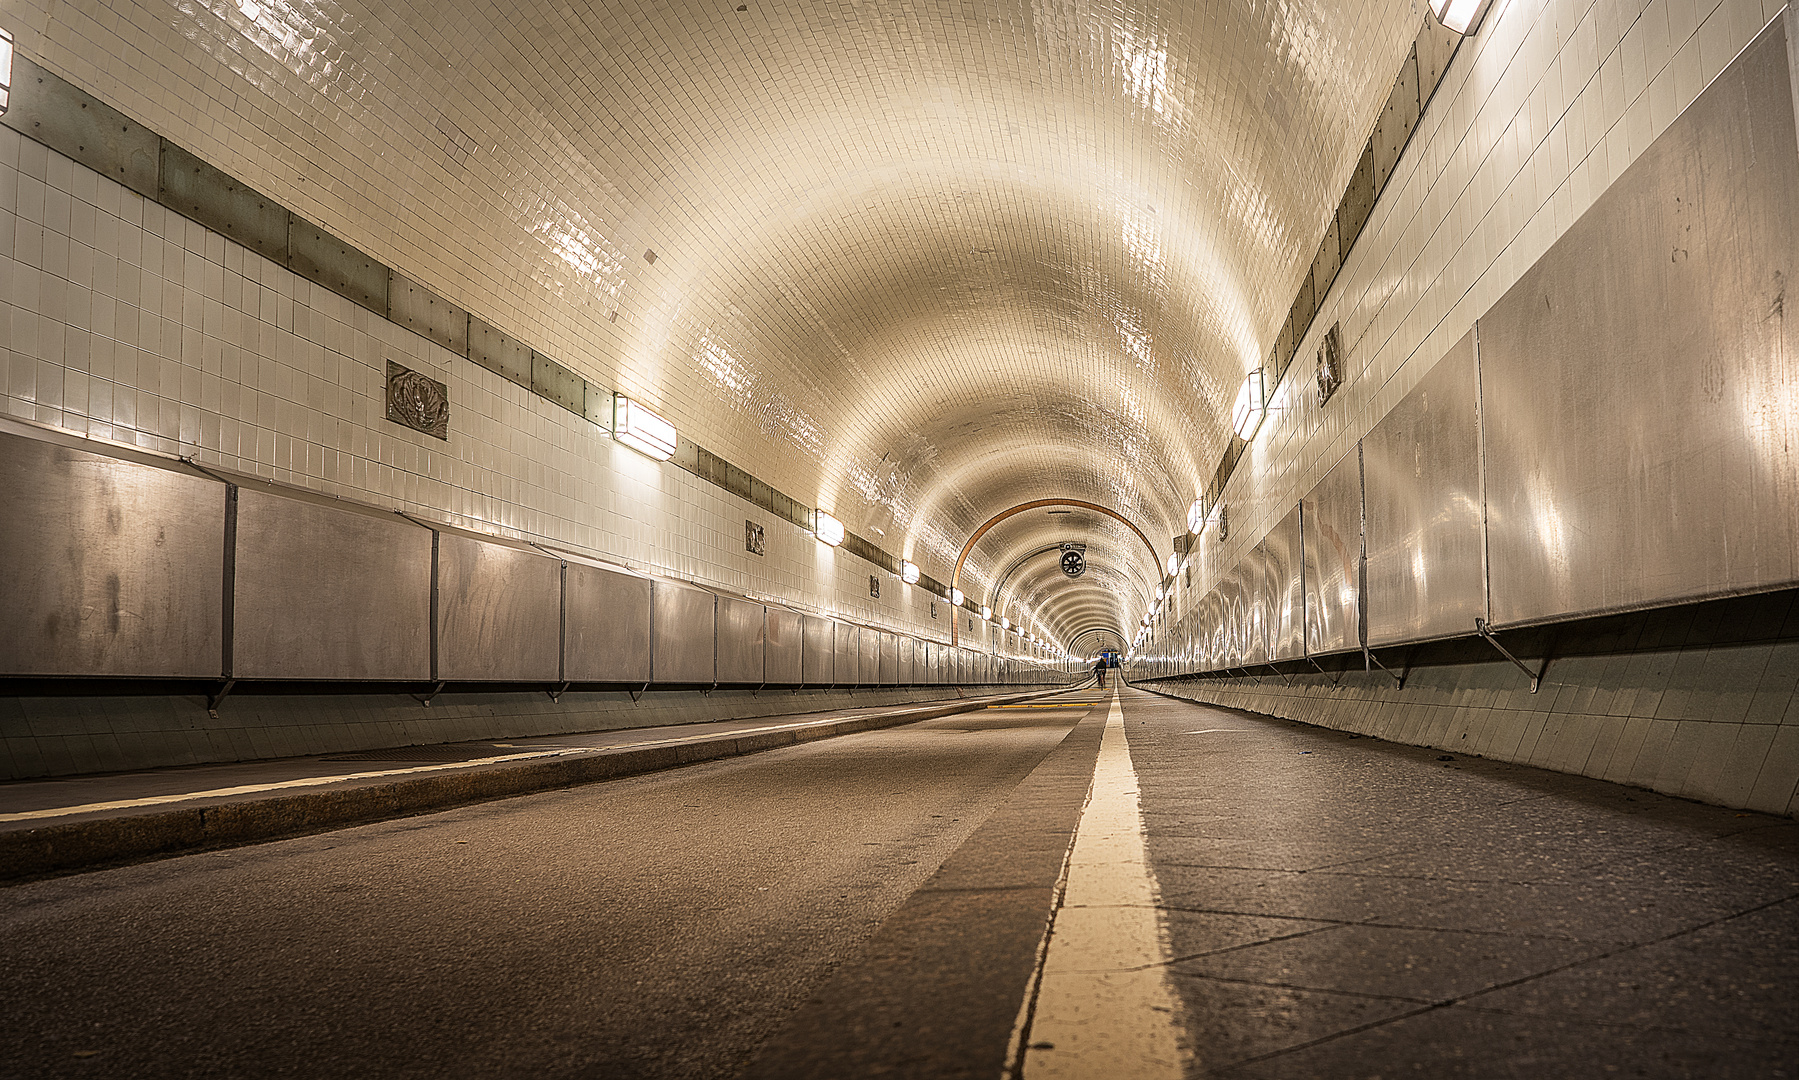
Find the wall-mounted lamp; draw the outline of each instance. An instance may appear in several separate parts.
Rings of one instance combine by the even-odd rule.
[[[10,88],[12,81],[14,49],[14,39],[10,32],[0,30],[0,114],[4,114],[9,104]]]
[[[965,603],[965,595],[963,591],[958,588],[952,589],[951,601],[953,605],[959,608]]]
[[[614,394],[613,434],[618,441],[656,460],[667,460],[676,450],[677,434],[674,426],[622,394]]]
[[[1246,441],[1252,438],[1259,427],[1265,414],[1264,385],[1262,369],[1258,368],[1249,372],[1240,388],[1233,410],[1233,427],[1238,437]]]
[[[818,539],[830,546],[835,547],[843,542],[845,535],[843,523],[831,515],[822,511],[817,511],[815,521],[815,534]]]
[[[901,580],[908,584],[916,584],[920,578],[920,571],[918,566],[910,561],[902,560],[900,574]]]
[[[1444,27],[1458,34],[1466,36],[1476,32],[1492,0],[1429,0],[1429,5],[1433,14]]]
[[[981,618],[986,621],[991,621],[992,617],[992,610],[990,606],[983,605],[981,609]]]
[[[1203,497],[1193,501],[1190,505],[1187,516],[1187,523],[1189,531],[1195,534],[1202,532],[1206,519],[1206,509]]]
[[[1000,621],[1002,630],[1010,630],[1012,625],[1008,617],[1002,617]]]

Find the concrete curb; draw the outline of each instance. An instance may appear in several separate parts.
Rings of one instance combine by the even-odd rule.
[[[364,787],[319,790],[153,813],[103,818],[0,833],[0,882],[14,882],[219,848],[287,838],[547,790],[572,787],[854,733],[906,724],[1064,692],[1060,689],[965,699],[939,705],[900,708],[808,727],[738,736],[725,735],[692,743],[627,749],[424,776]]]

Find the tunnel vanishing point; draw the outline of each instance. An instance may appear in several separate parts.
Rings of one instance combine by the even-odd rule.
[[[1427,1059],[1450,1035],[1395,1035],[1385,1057],[1330,1057],[1390,1021],[1295,999],[1226,1009],[1195,996],[1178,964],[1235,945],[1196,936],[1169,898],[1250,919],[1174,870],[1226,855],[1168,847],[1224,811],[1212,791],[1298,832],[1239,836],[1226,864],[1307,873],[1300,755],[1383,753],[1343,786],[1339,825],[1396,797],[1387,770],[1443,761],[1386,820],[1438,820],[1497,777],[1576,801],[1756,831],[1754,866],[1799,891],[1790,832],[1799,788],[1799,332],[1784,310],[1799,264],[1799,14],[1776,0],[1120,0],[623,1],[4,0],[0,30],[0,877],[18,899],[111,874],[174,874],[209,850],[306,836],[685,763],[688,769],[606,786],[609,800],[745,753],[830,755],[974,716],[968,740],[1053,738],[1024,759],[892,749],[894,780],[843,796],[883,823],[962,770],[992,770],[902,827],[924,853],[884,868],[827,948],[703,1061],[647,1045],[642,1016],[532,1069],[568,1075],[943,1075],[998,1054],[969,1075],[1372,1075],[1399,1062],[1440,1075],[1553,1075],[1534,1049]],[[999,851],[1066,811],[1033,900],[980,926],[1020,928],[1019,989],[956,1007],[989,1026],[845,1058],[814,994],[896,926],[988,836]],[[1176,1031],[1055,1056],[1056,948],[1085,888],[1122,912],[1099,952],[1173,965],[1167,982],[1113,982],[1118,1014],[1182,1016]],[[236,1072],[243,1059],[81,1057],[22,1018],[0,1058],[26,1072]],[[1731,1028],[1714,1063],[1718,1075],[1799,1075],[1799,1043]],[[1145,892],[1080,870],[1100,819],[1134,839]],[[1719,907],[1776,920],[1764,940],[1790,951],[1799,925],[1779,891]],[[1296,741],[1277,760],[1222,741],[1201,761],[1172,747],[1219,731]],[[1472,993],[1406,985],[1367,997],[1457,1015]],[[1705,1075],[1695,1043],[1635,1061],[1645,1075]],[[424,1059],[349,1056],[316,1069],[403,1073]],[[58,970],[63,939],[18,947],[19,972]],[[527,1059],[465,1056],[435,1067],[500,1076]],[[1740,991],[1778,1013],[1799,1003],[1781,979]],[[1279,1014],[1291,1037],[1219,1051]],[[1542,830],[1568,842],[1600,827],[1578,813]],[[914,1002],[960,1000],[915,971]],[[1512,812],[1498,804],[1464,815],[1492,830]],[[1305,907],[1279,918],[1379,922]],[[1544,1047],[1612,1045],[1560,1030]],[[25,973],[16,1000],[54,999]],[[685,842],[658,832],[645,860]]]

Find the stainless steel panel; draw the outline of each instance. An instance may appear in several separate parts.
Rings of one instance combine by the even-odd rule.
[[[389,268],[336,236],[296,215],[289,214],[289,269],[385,317],[388,313]]]
[[[1302,501],[1302,536],[1307,653],[1317,655],[1359,648],[1359,575],[1362,550],[1361,527],[1361,474],[1359,449],[1354,446]]]
[[[1477,324],[1485,445],[1491,605],[1495,624],[1515,624],[1790,584],[1799,577],[1799,321],[1784,319],[1785,291],[1799,276],[1799,162],[1783,20],[1775,20],[1645,151]]]
[[[802,618],[802,682],[808,686],[828,686],[836,681],[835,623],[829,619],[805,614]]]
[[[468,355],[470,322],[468,312],[414,281],[396,272],[390,272],[389,291],[389,319],[461,355]]]
[[[717,677],[718,683],[760,685],[766,681],[765,657],[767,616],[763,605],[734,597],[720,596],[717,601]]]
[[[239,490],[235,588],[234,675],[245,678],[424,681],[430,678],[432,531],[396,515],[299,492],[246,486]]]
[[[713,684],[716,676],[716,595],[710,592],[661,580],[652,583],[652,680],[659,684]]]
[[[1485,610],[1479,482],[1479,454],[1474,338],[1470,331],[1362,441],[1365,505],[1367,642],[1375,646],[1468,634]]]
[[[1269,657],[1269,617],[1271,609],[1271,590],[1268,577],[1266,548],[1261,542],[1246,552],[1238,570],[1238,579],[1243,593],[1244,623],[1243,664],[1265,664]]]
[[[651,682],[651,580],[568,556],[566,573],[564,678],[572,682],[609,682],[640,684]]]
[[[880,662],[880,682],[884,685],[898,685],[901,681],[899,675],[899,639],[897,634],[882,632],[881,637]]]
[[[174,144],[162,140],[159,202],[279,264],[286,265],[288,252],[289,214],[285,207]]]
[[[519,385],[530,388],[532,348],[498,330],[477,317],[470,320],[468,357],[476,363]]]
[[[541,353],[532,352],[531,389],[540,396],[577,414],[585,415],[585,403],[586,385],[581,376]]]
[[[861,685],[877,685],[881,683],[880,661],[883,649],[883,634],[879,631],[865,628],[860,631],[859,642],[858,680]]]
[[[442,530],[438,542],[438,678],[447,681],[556,681],[560,678],[561,562],[523,544]]]
[[[793,685],[802,682],[803,666],[803,645],[802,616],[797,612],[773,605],[766,608],[767,625],[766,636],[766,682],[777,685]]]
[[[1304,610],[1300,510],[1297,503],[1262,542],[1270,592],[1270,604],[1268,634],[1270,660],[1277,661],[1299,659],[1305,655],[1305,617]]]
[[[9,102],[2,122],[152,200],[156,199],[161,140],[155,133],[15,51]]]
[[[857,686],[860,681],[859,664],[858,627],[845,623],[835,623],[836,639],[835,648],[836,662],[836,685]]]
[[[914,685],[917,680],[917,641],[907,636],[901,636],[899,640],[898,675],[897,681],[901,685]]]
[[[222,670],[222,604],[226,485],[198,476],[8,434],[0,434],[0,604],[0,673],[12,675],[121,675],[218,677]]]
[[[1222,670],[1226,665],[1225,630],[1224,618],[1225,610],[1222,596],[1218,588],[1214,587],[1202,601],[1204,609],[1203,624],[1205,670],[1212,671]]]

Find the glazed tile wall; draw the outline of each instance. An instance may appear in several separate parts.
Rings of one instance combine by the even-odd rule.
[[[880,600],[868,597],[869,563],[819,544],[810,533],[667,463],[652,462],[611,441],[597,426],[8,129],[0,126],[0,360],[7,415],[488,531],[561,544],[637,567],[947,641],[947,610],[932,620],[928,595],[885,575]],[[384,364],[389,359],[430,374],[449,386],[454,432],[447,444],[384,420]],[[744,550],[744,520],[763,523],[768,549],[761,557]]]
[[[1192,607],[1373,426],[1672,121],[1786,4],[1773,0],[1497,0],[1476,37],[1464,43],[1330,294],[1276,394],[1269,416],[1224,492],[1232,526],[1225,542],[1208,528],[1194,559],[1193,588],[1180,590],[1178,612]],[[1310,390],[1310,365],[1325,330],[1339,321],[1346,355],[1346,382],[1322,410]]]

